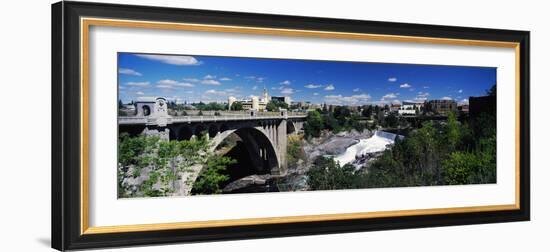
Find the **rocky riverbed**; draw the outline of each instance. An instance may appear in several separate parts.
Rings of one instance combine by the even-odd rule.
[[[365,139],[369,138],[373,136],[374,132],[365,129],[362,133],[354,130],[347,132],[342,132],[335,134],[329,132],[322,135],[321,137],[312,139],[311,141],[304,145],[304,151],[308,155],[307,159],[313,161],[319,156],[335,156],[341,154],[345,152],[347,148],[360,142],[361,139]]]
[[[367,130],[360,132],[354,130],[347,132],[342,132],[335,134],[328,132],[323,133],[320,137],[312,139],[308,141],[304,141],[303,148],[305,154],[305,158],[299,160],[294,164],[288,167],[287,175],[281,176],[267,174],[261,175],[252,175],[236,180],[229,184],[223,189],[224,193],[251,192],[295,191],[303,191],[308,190],[307,179],[306,173],[313,164],[314,160],[320,156],[330,156],[334,157],[345,153],[348,148],[374,136],[375,132]],[[357,167],[363,167],[366,163],[367,165],[380,155],[381,151],[360,156],[353,164]]]

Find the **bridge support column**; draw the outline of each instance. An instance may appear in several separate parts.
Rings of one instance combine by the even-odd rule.
[[[281,120],[273,129],[274,135],[273,140],[275,145],[279,160],[279,165],[278,170],[271,171],[274,174],[282,175],[287,173],[287,120]]]

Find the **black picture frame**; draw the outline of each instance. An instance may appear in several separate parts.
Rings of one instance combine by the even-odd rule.
[[[52,230],[52,247],[59,250],[65,250],[164,243],[187,242],[274,237],[412,228],[520,221],[528,221],[530,217],[530,139],[529,31],[520,31],[414,24],[275,15],[157,7],[93,3],[69,2],[57,2],[52,5],[52,169]],[[80,18],[86,16],[134,20],[142,20],[256,27],[343,32],[473,40],[487,40],[519,43],[520,56],[519,79],[520,83],[519,96],[520,119],[519,147],[519,209],[509,210],[372,218],[329,221],[318,221],[221,227],[94,234],[81,234],[81,172],[79,168],[81,161],[80,103],[81,99],[80,73]]]

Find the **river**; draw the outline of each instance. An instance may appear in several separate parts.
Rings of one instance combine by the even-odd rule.
[[[305,142],[304,151],[307,155],[306,159],[293,167],[289,167],[289,173],[281,177],[268,174],[252,174],[234,181],[224,188],[224,193],[240,193],[288,191],[299,191],[308,190],[307,177],[307,172],[318,156],[331,157],[342,166],[349,163],[354,165],[357,170],[361,169],[367,161],[371,160],[376,157],[361,157],[366,154],[383,152],[389,145],[393,144],[396,137],[403,138],[403,136],[383,131],[376,131],[373,133],[369,131],[358,132],[354,131],[350,132],[342,132],[311,140],[311,142]],[[234,166],[237,168],[243,164],[238,164]]]

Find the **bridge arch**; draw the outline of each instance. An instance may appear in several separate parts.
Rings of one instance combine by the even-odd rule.
[[[142,108],[144,117],[145,116],[149,116],[151,113],[151,109],[149,105],[143,105]]]
[[[200,124],[195,127],[194,135],[196,136],[200,136],[204,133],[207,133],[207,129],[205,125],[201,124]]]
[[[291,134],[296,132],[296,128],[294,123],[291,121],[287,121],[287,132],[285,133],[290,134]]]
[[[192,127],[187,126],[183,126],[179,129],[179,133],[177,139],[180,140],[189,140],[193,136],[193,132],[191,128]]]
[[[215,150],[222,141],[230,135],[234,133],[242,140],[250,158],[254,169],[258,172],[265,173],[270,173],[271,171],[278,170],[279,166],[279,157],[276,150],[276,146],[272,142],[269,137],[261,130],[251,127],[244,127],[234,130],[229,130],[223,131],[212,139],[213,143],[211,146],[211,151]]]
[[[229,130],[229,128],[227,124],[222,124],[220,127],[219,132],[222,133],[228,130]]]
[[[215,125],[217,124],[211,124],[208,129],[208,134],[210,138],[212,138],[216,136],[218,132],[219,131],[217,126]]]

